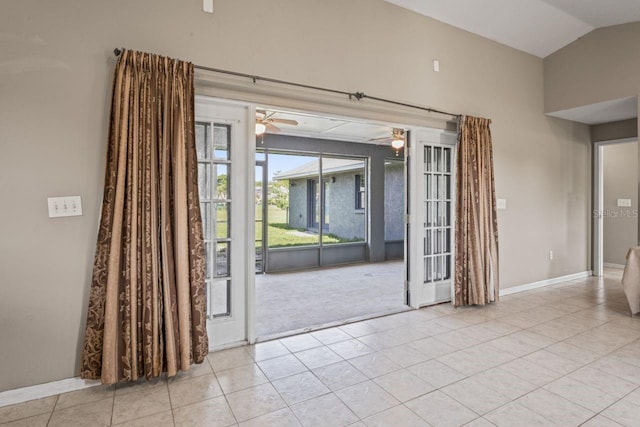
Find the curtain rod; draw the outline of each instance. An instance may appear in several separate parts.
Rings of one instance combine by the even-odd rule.
[[[333,89],[303,84],[255,75],[203,66],[195,65],[194,63],[194,68],[207,71],[251,79],[255,83],[262,81],[296,87],[337,94],[348,96],[349,98],[358,100],[367,99],[420,110],[431,113],[435,113],[459,118],[461,115],[448,112],[428,107],[420,106],[368,95],[362,92],[349,92]],[[116,48],[114,51],[115,56],[119,56],[124,52],[124,48]]]

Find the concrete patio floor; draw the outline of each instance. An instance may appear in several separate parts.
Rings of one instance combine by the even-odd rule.
[[[256,274],[256,330],[258,339],[291,331],[298,331],[370,315],[394,312],[407,308],[404,302],[404,261],[389,261],[380,263],[370,263],[339,267],[287,273],[265,274]]]

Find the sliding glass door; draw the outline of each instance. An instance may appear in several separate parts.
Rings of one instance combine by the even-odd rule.
[[[331,156],[318,153],[301,153],[266,149],[265,153],[266,175],[262,184],[265,188],[262,216],[266,219],[266,232],[263,242],[266,249],[263,271],[274,272],[366,261],[368,201],[367,191],[367,162],[365,158]]]

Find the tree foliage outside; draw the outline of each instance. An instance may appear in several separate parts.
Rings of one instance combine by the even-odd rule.
[[[273,181],[269,183],[268,196],[268,204],[279,208],[285,210],[289,208],[289,181]]]
[[[228,183],[228,178],[226,174],[222,175],[217,176],[217,185],[216,192],[217,196],[215,196],[219,199],[228,199],[227,194],[229,190]]]

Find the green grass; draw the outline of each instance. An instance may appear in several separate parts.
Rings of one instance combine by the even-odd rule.
[[[315,245],[319,244],[319,235],[311,233],[304,228],[298,229],[288,226],[287,221],[287,211],[269,204],[268,209],[269,224],[267,229],[270,248],[276,248]],[[227,215],[227,211],[224,205],[220,205],[216,210],[216,232],[217,238],[226,238],[228,228]],[[355,242],[364,241],[357,238],[346,239],[328,233],[323,235],[323,244],[329,244]],[[262,234],[262,229],[256,226],[256,240],[261,240]],[[260,218],[260,214],[261,206],[256,206],[256,218]],[[301,235],[296,232],[302,232],[307,235]]]
[[[300,246],[315,245],[319,244],[319,235],[310,233],[304,228],[298,229],[288,226],[286,210],[280,209],[276,206],[268,205],[268,212],[269,222],[267,231],[268,233],[268,243],[270,248],[276,248]],[[364,241],[361,239],[356,238],[348,239],[343,238],[330,234],[323,234],[323,244],[329,244],[353,242]],[[308,234],[303,236],[295,232],[303,232]],[[259,239],[259,231],[256,231],[257,236]]]

